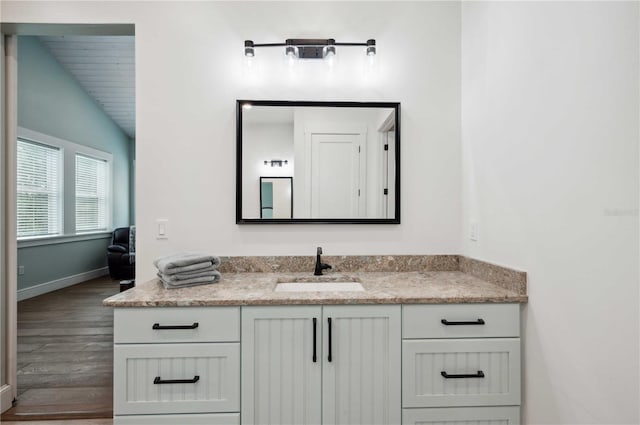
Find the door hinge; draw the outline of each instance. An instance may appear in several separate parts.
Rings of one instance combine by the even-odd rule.
[[[387,151],[389,150],[389,145],[387,144],[384,145],[384,150]]]
[[[358,196],[360,197],[361,196],[360,193],[360,189],[358,189]]]
[[[361,151],[361,146],[358,146],[358,153],[362,152]]]
[[[384,195],[388,195],[388,188],[385,188],[383,191]]]

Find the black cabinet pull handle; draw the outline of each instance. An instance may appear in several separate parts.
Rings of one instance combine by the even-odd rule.
[[[312,318],[313,324],[313,355],[312,359],[314,363],[317,362],[317,358],[316,354],[317,344],[316,342],[317,338],[317,318]]]
[[[484,325],[485,323],[486,322],[482,319],[480,318],[475,321],[448,321],[447,319],[443,319],[442,318],[441,323],[448,326],[455,325]]]
[[[154,381],[152,382],[155,384],[186,384],[195,383],[199,381],[200,377],[197,375],[192,379],[188,379],[168,380],[162,380],[160,376],[155,377]]]
[[[328,362],[332,362],[332,319],[328,317]]]
[[[485,377],[484,372],[480,370],[475,374],[449,374],[445,371],[441,371],[441,375],[445,378],[448,379],[469,378],[483,378]]]
[[[158,323],[154,323],[152,327],[153,330],[169,330],[190,329],[195,329],[199,327],[199,322],[195,322],[191,325],[161,325]]]

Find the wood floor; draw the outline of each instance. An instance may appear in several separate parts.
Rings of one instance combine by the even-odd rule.
[[[113,316],[113,309],[102,306],[102,300],[118,292],[120,284],[106,276],[19,302],[18,307],[18,403],[2,415],[2,422],[31,420],[112,418]],[[112,422],[98,422],[80,421],[84,423],[107,424]],[[55,422],[61,425],[67,421]]]

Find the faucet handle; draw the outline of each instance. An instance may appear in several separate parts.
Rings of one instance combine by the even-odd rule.
[[[317,255],[321,255],[322,253],[322,247],[317,247]]]

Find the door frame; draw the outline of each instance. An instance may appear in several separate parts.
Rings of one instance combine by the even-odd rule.
[[[2,143],[3,161],[1,165],[2,196],[1,227],[3,236],[1,249],[2,255],[0,267],[3,271],[0,277],[0,285],[4,293],[2,308],[6,312],[2,322],[3,348],[3,369],[0,393],[0,412],[4,412],[12,406],[17,397],[17,256],[16,219],[16,157],[17,135],[17,91],[18,87],[17,72],[17,35],[6,35],[0,31],[2,38],[2,94],[1,105],[3,126]]]
[[[388,187],[388,194],[381,197],[380,206],[380,213],[385,212],[384,218],[388,218],[389,212],[391,209],[395,214],[396,208],[389,208],[391,201],[393,201],[394,207],[396,202],[395,189],[396,188],[395,181],[397,175],[395,170],[396,164],[395,158],[396,152],[396,148],[395,143],[390,142],[388,136],[389,132],[393,131],[395,133],[396,129],[396,122],[394,114],[390,113],[389,115],[378,128],[379,148],[384,150],[384,145],[388,144],[388,149],[386,154],[380,156],[380,160],[379,164],[380,168],[386,170],[381,175],[383,188]],[[394,180],[393,185],[388,184],[391,176]],[[392,155],[392,162],[388,158]],[[386,168],[385,165],[385,155],[386,157]],[[386,173],[386,182],[385,180]]]
[[[16,171],[18,115],[18,35],[40,36],[55,35],[135,35],[135,23],[117,24],[67,24],[45,23],[32,24],[26,23],[0,23],[0,31],[2,49],[0,53],[0,115],[4,130],[0,135],[0,150],[4,159],[0,163],[0,311],[6,312],[0,321],[0,354],[3,360],[0,387],[0,413],[10,409],[17,399],[17,228]]]

